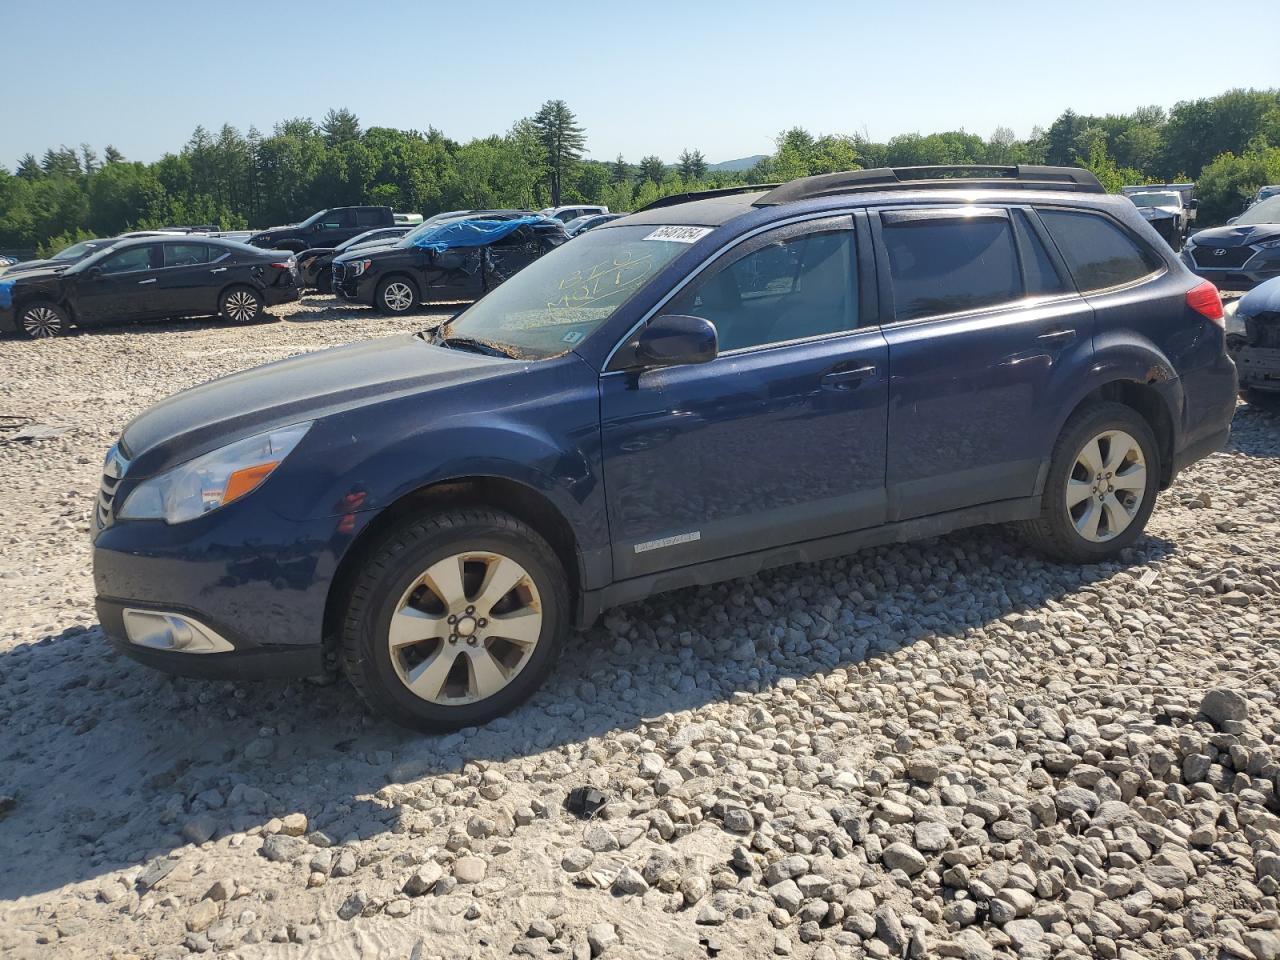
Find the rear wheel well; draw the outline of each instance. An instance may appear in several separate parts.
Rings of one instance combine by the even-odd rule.
[[[1117,380],[1102,385],[1083,398],[1072,413],[1094,403],[1108,401],[1121,403],[1135,410],[1147,421],[1156,437],[1160,459],[1160,489],[1166,488],[1172,480],[1174,445],[1174,426],[1172,416],[1167,405],[1157,390],[1152,385],[1128,380]]]
[[[336,666],[337,652],[349,591],[364,561],[386,533],[422,514],[439,510],[483,507],[508,513],[534,530],[550,544],[566,574],[572,610],[580,593],[581,575],[577,541],[568,522],[545,496],[525,484],[498,477],[473,477],[433,484],[408,493],[386,508],[363,529],[345,553],[331,582],[326,600],[323,628],[326,665]]]

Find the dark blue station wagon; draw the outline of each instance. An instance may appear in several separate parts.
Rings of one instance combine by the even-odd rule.
[[[1190,274],[1125,198],[1105,195],[1091,174],[1063,167],[859,171],[808,178],[783,185],[667,198],[548,253],[443,326],[274,363],[184,391],[134,419],[107,457],[93,535],[98,616],[118,648],[157,668],[217,678],[319,673],[340,666],[369,704],[403,724],[431,730],[475,724],[510,709],[542,682],[571,628],[591,623],[602,609],[667,590],[989,522],[1017,522],[1033,546],[1059,560],[1084,563],[1111,557],[1139,537],[1159,494],[1181,469],[1225,443],[1238,393],[1216,289]]]

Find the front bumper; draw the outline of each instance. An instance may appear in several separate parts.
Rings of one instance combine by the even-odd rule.
[[[98,617],[111,641],[127,655],[156,668],[185,675],[231,678],[314,675],[322,672],[325,607],[337,564],[364,519],[357,514],[302,522],[289,521],[246,501],[183,524],[169,525],[161,521],[118,521],[101,529],[95,520],[93,559]],[[124,623],[125,609],[176,613],[211,629],[233,647],[229,652],[194,653],[145,647],[129,642]]]
[[[1272,348],[1252,346],[1246,343],[1235,348],[1231,353],[1238,370],[1240,386],[1263,391],[1280,392],[1280,348]]]
[[[0,331],[9,332],[17,332],[17,323],[15,310],[10,307],[0,307]]]
[[[1198,264],[1189,249],[1185,247],[1180,255],[1184,264],[1196,275],[1215,284],[1219,289],[1234,291],[1247,291],[1266,281],[1280,276],[1280,250],[1267,250],[1256,253],[1239,266],[1222,268],[1210,267]]]
[[[358,276],[347,276],[344,270],[333,269],[330,274],[331,280],[332,292],[340,298],[365,305],[372,306],[376,289],[376,279],[367,272]]]

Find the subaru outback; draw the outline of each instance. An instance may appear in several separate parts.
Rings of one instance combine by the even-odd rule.
[[[549,252],[447,323],[420,334],[386,337],[251,369],[182,392],[136,417],[108,454],[93,528],[97,612],[108,636],[126,653],[161,670],[223,678],[316,674],[340,667],[369,705],[406,725],[433,730],[473,725],[513,708],[546,678],[571,628],[591,624],[603,609],[665,591],[990,522],[1016,522],[1033,546],[1061,562],[1090,563],[1115,557],[1140,536],[1160,493],[1183,468],[1225,444],[1238,391],[1216,288],[1192,275],[1124,197],[1109,195],[1081,169],[1026,167],[858,171],[664,199]]]

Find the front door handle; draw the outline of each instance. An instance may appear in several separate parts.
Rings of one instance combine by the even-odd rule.
[[[138,281],[138,285],[142,285],[156,283],[158,278],[145,279],[147,280]]]
[[[821,386],[832,389],[851,389],[864,380],[875,375],[877,371],[876,365],[865,365],[852,368],[839,368],[825,374],[821,379]]]
[[[211,270],[211,274],[217,274],[223,272],[225,272],[227,268],[215,268]]]
[[[1064,344],[1069,342],[1075,338],[1077,332],[1073,329],[1061,329],[1044,333],[1038,336],[1038,340],[1042,342],[1058,344]]]

